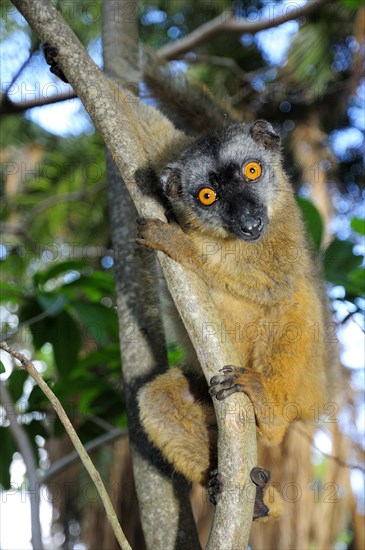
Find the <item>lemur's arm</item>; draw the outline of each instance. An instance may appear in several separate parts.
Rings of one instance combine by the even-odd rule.
[[[250,269],[246,263],[244,276],[238,269],[235,273],[230,273],[229,279],[222,271],[220,262],[210,263],[206,261],[207,254],[205,250],[198,251],[190,237],[181,228],[177,223],[165,223],[156,218],[148,219],[139,217],[137,221],[137,243],[155,250],[160,250],[179,263],[199,276],[211,288],[218,288],[238,297],[250,296],[263,301],[267,300],[269,294],[272,295],[277,294],[283,290],[279,288],[273,277],[261,272],[259,281],[256,275],[250,275]],[[207,240],[206,244],[211,244],[214,249],[214,241]]]

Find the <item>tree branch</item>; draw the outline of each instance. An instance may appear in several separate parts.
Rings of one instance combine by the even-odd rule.
[[[357,469],[364,473],[365,473],[365,469],[362,465],[348,462],[341,459],[337,456],[330,453],[327,453],[319,448],[315,443],[313,438],[304,430],[302,429],[300,425],[293,425],[293,429],[295,429],[304,437],[309,440],[313,448],[317,451],[324,457],[331,460],[335,461],[339,466],[347,468],[353,470]]]
[[[140,214],[149,217],[164,219],[163,208],[151,194],[151,175],[158,172],[192,141],[189,137],[175,129],[170,122],[154,109],[131,99],[130,95],[121,89],[113,88],[91,59],[78,40],[52,5],[44,0],[15,0],[13,1],[43,42],[50,42],[58,49],[61,68],[83,102],[109,149],[120,171]],[[253,467],[257,465],[256,430],[252,405],[246,395],[241,393],[230,396],[227,402],[214,401],[218,427],[218,466],[225,482],[225,490],[217,505],[212,530],[207,548],[211,550],[218,549],[247,548],[253,512],[254,498],[245,498],[255,490],[249,475]],[[169,289],[195,348],[206,379],[210,380],[219,368],[227,364],[238,364],[238,359],[229,343],[221,340],[218,329],[206,341],[204,327],[208,326],[219,327],[221,322],[206,286],[199,278],[163,254],[157,253],[166,278]],[[117,95],[120,106],[116,104],[113,94]]]
[[[235,20],[231,12],[225,12],[196,29],[184,37],[161,47],[156,53],[156,57],[167,60],[180,59],[183,55],[217,35],[228,32],[241,34],[246,33],[254,33],[271,28],[292,20],[311,15],[328,3],[335,0],[310,0],[303,6],[294,8],[279,16],[255,22]],[[32,108],[48,105],[76,98],[76,94],[71,90],[46,98],[39,98],[32,100],[13,103],[5,93],[0,104],[0,115],[18,114]],[[240,80],[249,81],[251,74],[241,70],[235,62],[228,58],[220,58],[216,56],[200,56],[196,58],[186,58],[186,62],[193,63],[205,62],[229,68]],[[146,73],[150,78],[151,74],[150,68],[146,65]],[[203,61],[204,57],[211,58]]]
[[[76,450],[58,460],[50,466],[40,478],[41,483],[47,484],[56,476],[80,459],[79,453]],[[98,437],[97,437],[85,444],[85,451],[90,454],[91,452],[128,434],[127,428],[113,428],[112,430]]]
[[[7,95],[4,95],[1,101],[0,106],[0,116],[23,113],[25,111],[36,107],[40,107],[53,104],[64,101],[77,98],[76,94],[71,89],[70,91],[66,91],[60,94],[56,94],[49,97],[36,98],[31,100],[22,101],[16,102],[11,101]]]
[[[236,113],[231,113],[227,105],[218,104],[203,84],[188,77],[184,72],[177,72],[165,61],[158,57],[154,51],[144,47],[142,54],[142,62],[143,80],[147,86],[147,89],[152,91],[152,98],[157,101],[159,110],[174,122],[175,126],[191,135],[200,136],[204,133],[211,133],[218,127],[222,126],[228,122],[234,120]]]
[[[116,514],[99,473],[96,469],[79,438],[59,400],[48,386],[32,363],[22,354],[10,348],[6,342],[0,342],[0,348],[10,354],[13,358],[18,360],[26,371],[32,377],[49,400],[66,430],[85,467],[94,483],[105,508],[107,516],[111,524],[114,533],[122,550],[131,550],[131,549],[119,524]]]
[[[161,455],[148,440],[140,424],[137,396],[138,391],[147,380],[166,370],[168,365],[163,324],[158,292],[159,285],[156,255],[150,250],[142,248],[135,243],[137,211],[124,182],[107,151],[108,196],[113,247],[120,252],[115,256],[115,272],[122,365],[133,469],[142,527],[147,547],[156,550],[171,548],[175,550],[200,548],[190,505],[187,482],[179,476],[172,476],[170,468],[166,476],[166,464],[161,464]],[[115,1],[104,0],[102,34],[105,72],[121,85],[140,79],[138,63],[138,34],[137,21],[122,17],[115,17]],[[134,329],[133,338],[129,336],[131,325]],[[128,9],[135,10],[129,1]],[[151,495],[155,496],[151,506]]]
[[[6,233],[20,237],[29,248],[36,253],[39,249],[39,244],[30,237],[30,227],[37,217],[45,210],[61,203],[70,203],[84,200],[91,196],[98,193],[106,188],[106,183],[102,182],[91,189],[85,189],[48,197],[33,207],[27,215],[25,215],[21,222],[13,223],[0,223],[0,232]],[[34,323],[43,318],[36,317],[29,322],[27,321],[23,323],[13,332],[0,335],[0,339],[7,339],[11,337],[22,328]],[[94,256],[96,259],[109,253],[108,249],[99,246]],[[79,257],[83,257],[83,251],[82,247],[73,247],[72,252],[74,258]],[[91,259],[90,254],[88,254],[88,258]],[[61,258],[63,255],[61,250]],[[11,203],[9,201],[9,208]]]
[[[262,70],[246,72],[239,65],[233,58],[220,56],[199,54],[188,54],[180,58],[188,63],[195,64],[206,64],[214,66],[221,67],[225,68],[229,70],[241,81],[246,83],[250,83],[254,77],[259,75],[263,73]]]
[[[226,11],[215,18],[202,25],[184,37],[161,47],[157,52],[158,56],[167,60],[175,59],[182,54],[189,52],[198,46],[210,40],[214,37],[224,33],[234,33],[238,34],[249,33],[253,34],[263,30],[278,26],[288,21],[311,15],[325,5],[336,0],[309,0],[307,4],[287,11],[279,16],[253,22],[247,21],[237,20],[235,15],[230,11]]]
[[[14,403],[10,394],[5,384],[0,379],[0,401],[6,412],[6,416],[9,422],[9,427],[19,450],[25,463],[29,486],[29,496],[31,512],[31,540],[33,548],[38,550],[42,550],[43,547],[39,512],[40,500],[40,484],[38,479],[36,463],[34,459],[33,451],[26,433],[23,427],[18,421]]]
[[[52,315],[56,311],[64,301],[64,296],[59,296],[53,304],[48,308],[44,311],[32,317],[21,323],[12,331],[5,333],[0,333],[0,340],[6,340],[13,337],[20,331],[48,317]]]
[[[31,60],[32,57],[34,53],[39,46],[39,40],[37,40],[32,46],[30,50],[27,58],[21,65],[17,70],[15,74],[12,78],[10,83],[7,87],[5,91],[4,92],[6,98],[8,93],[8,92],[14,84],[19,77],[20,75],[27,66]]]
[[[89,197],[94,195],[107,188],[106,182],[102,182],[90,189],[83,189],[59,195],[53,195],[48,197],[35,205],[25,217],[22,223],[23,230],[28,231],[30,227],[37,217],[45,210],[61,203],[70,203],[79,201],[83,201]]]

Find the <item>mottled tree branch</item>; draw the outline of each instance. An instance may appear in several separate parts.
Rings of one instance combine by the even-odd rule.
[[[22,113],[29,109],[45,106],[73,99],[77,97],[75,93],[71,90],[64,92],[47,97],[36,98],[31,100],[17,101],[16,102],[12,101],[6,93],[1,100],[0,105],[0,115],[3,116]]]
[[[167,354],[158,291],[159,281],[155,254],[150,250],[140,247],[135,243],[137,210],[122,178],[109,153],[107,153],[108,196],[113,246],[119,253],[115,255],[115,271],[122,367],[134,477],[139,506],[142,527],[147,548],[157,550],[172,548],[179,550],[200,548],[190,505],[187,482],[179,476],[173,476],[171,471],[166,469],[166,464],[161,464],[161,455],[148,440],[140,424],[138,407],[136,397],[139,390],[146,380],[168,369]],[[138,29],[136,20],[131,21],[120,13],[120,17],[115,17],[114,0],[104,0],[102,34],[105,73],[121,85],[140,80],[138,63]],[[127,337],[132,326],[134,338]],[[152,504],[150,495],[154,496]],[[130,1],[127,9],[131,9]]]
[[[152,108],[132,100],[123,89],[113,90],[103,74],[92,61],[76,37],[53,6],[44,0],[13,0],[16,5],[43,42],[50,42],[58,49],[61,68],[85,106],[106,143],[122,175],[139,213],[147,217],[157,217],[164,219],[163,207],[146,190],[151,182],[151,175],[159,170],[190,143],[191,139],[175,129],[170,122]],[[247,547],[252,519],[254,500],[252,496],[254,487],[249,475],[253,467],[257,465],[256,430],[252,405],[247,396],[241,393],[230,397],[227,402],[214,401],[218,427],[218,466],[224,480],[226,489],[217,505],[212,530],[207,548],[213,550],[243,549]],[[157,254],[171,293],[197,353],[204,375],[208,380],[225,364],[239,364],[230,342],[222,341],[218,331],[210,336],[208,342],[204,336],[204,327],[208,323],[214,326],[220,326],[220,319],[206,286],[199,278],[163,254]],[[113,91],[122,105],[122,109],[116,104]]]

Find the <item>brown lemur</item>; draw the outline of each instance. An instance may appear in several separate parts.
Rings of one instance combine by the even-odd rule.
[[[175,220],[167,224],[157,219],[139,219],[137,243],[163,252],[200,276],[208,285],[222,322],[220,327],[202,327],[208,346],[210,330],[220,331],[222,338],[230,337],[242,364],[234,366],[217,366],[219,373],[210,380],[209,392],[196,358],[190,359],[182,369],[174,368],[156,378],[141,389],[139,395],[140,417],[148,436],[173,466],[189,480],[203,484],[208,484],[210,472],[216,467],[216,428],[214,412],[209,394],[215,399],[223,400],[236,391],[246,392],[253,404],[259,438],[268,445],[280,443],[291,421],[313,418],[314,407],[324,407],[329,387],[328,372],[335,352],[328,349],[324,332],[328,318],[323,297],[324,292],[311,257],[300,212],[282,165],[279,136],[268,122],[258,119],[255,123],[235,123],[217,130],[213,134],[199,139],[163,170],[160,176],[161,189]],[[275,505],[270,511],[265,506],[256,512],[257,516],[276,515]],[[221,489],[219,478],[211,490]]]
[[[183,369],[172,369],[146,385],[139,393],[140,414],[142,423],[149,437],[178,471],[191,481],[208,484],[210,472],[216,468],[216,422],[210,394],[216,399],[224,399],[237,390],[247,393],[254,405],[258,435],[267,445],[281,442],[290,421],[311,418],[326,400],[333,377],[328,375],[336,352],[326,341],[325,329],[328,319],[326,307],[322,300],[324,293],[309,252],[302,221],[293,193],[282,166],[279,137],[269,123],[259,120],[252,124],[230,124],[197,141],[163,170],[160,176],[160,190],[177,223],[164,223],[159,220],[139,220],[138,243],[164,252],[199,275],[208,285],[222,320],[220,327],[203,327],[208,345],[210,330],[218,331],[222,338],[230,337],[242,363],[234,367],[224,367],[211,381],[209,391],[195,356],[188,357]],[[276,515],[278,511],[275,503],[268,509],[262,502],[262,488],[268,482],[268,473],[254,468],[251,477],[258,487],[259,500],[255,505],[255,516]],[[54,58],[57,53],[50,45],[45,54],[56,75],[65,78]],[[212,500],[222,485],[217,475],[211,484]]]

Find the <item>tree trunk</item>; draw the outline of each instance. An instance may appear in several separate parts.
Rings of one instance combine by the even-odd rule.
[[[171,468],[162,463],[160,456],[148,441],[140,425],[136,397],[139,389],[146,381],[167,368],[167,358],[164,332],[161,317],[158,290],[159,285],[156,256],[152,251],[141,248],[135,243],[137,211],[122,178],[109,153],[107,153],[108,191],[113,247],[115,252],[115,268],[122,365],[133,466],[143,530],[148,549],[199,547],[195,526],[189,502],[187,482],[178,476],[172,479]],[[122,85],[132,85],[132,89],[138,90],[140,75],[138,69],[138,31],[136,18],[127,18],[123,12],[123,7],[129,11],[132,7],[130,2],[126,7],[122,2],[117,7],[122,11],[115,16],[115,2],[105,0],[103,6],[103,23],[102,30],[104,66],[107,74]],[[120,480],[122,490],[125,478]],[[133,14],[138,10],[135,2]],[[151,506],[151,494],[154,498]]]

